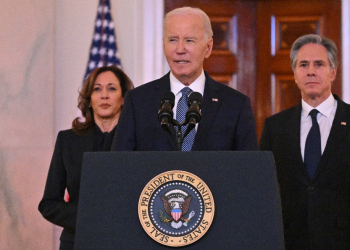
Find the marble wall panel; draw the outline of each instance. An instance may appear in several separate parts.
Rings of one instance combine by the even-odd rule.
[[[55,122],[54,108],[55,84],[54,80],[55,20],[55,0],[18,1],[6,0],[0,0],[0,122],[0,250],[30,249],[41,250],[53,249],[54,243],[54,237],[53,226],[42,218],[37,208],[43,193],[47,173],[53,150],[55,138],[54,126]]]
[[[50,159],[44,156],[52,154],[52,150],[45,147],[33,147],[27,149],[21,148],[0,148],[0,222],[0,249],[4,250],[25,249],[29,250],[46,249],[53,249],[53,226],[42,217],[37,208],[43,193],[46,178]]]

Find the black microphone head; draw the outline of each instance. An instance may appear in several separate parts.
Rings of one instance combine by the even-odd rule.
[[[201,108],[201,107],[203,99],[202,95],[198,92],[192,92],[189,97],[188,100],[188,105],[190,108],[190,105],[194,102],[192,101],[196,101],[199,107],[200,110]]]
[[[172,109],[174,106],[175,96],[171,91],[167,91],[163,93],[161,100],[161,102],[160,106],[162,107],[162,106],[164,102],[168,102],[171,106]]]

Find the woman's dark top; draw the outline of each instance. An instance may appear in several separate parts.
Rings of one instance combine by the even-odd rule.
[[[102,132],[98,126],[96,124],[93,130],[94,136],[94,141],[93,150],[94,152],[99,151],[110,151],[114,135],[116,130],[116,125],[113,130],[109,132]]]
[[[116,130],[116,126],[110,133],[103,133],[96,124],[89,134],[82,136],[76,135],[71,129],[58,132],[57,139],[49,170],[43,197],[39,204],[39,210],[45,219],[56,225],[64,227],[60,239],[61,241],[61,249],[71,249],[69,248],[62,248],[65,245],[73,246],[76,226],[77,213],[79,194],[81,172],[83,156],[84,152],[106,151],[110,151],[112,140]],[[69,195],[69,200],[67,203],[64,198],[66,188]]]

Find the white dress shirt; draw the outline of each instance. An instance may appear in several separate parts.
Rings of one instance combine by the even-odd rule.
[[[325,148],[330,132],[335,115],[337,106],[337,102],[334,98],[331,93],[328,98],[318,106],[315,108],[309,105],[302,99],[302,106],[300,130],[300,143],[302,158],[304,161],[304,155],[306,139],[310,129],[312,126],[312,121],[311,117],[309,113],[312,109],[316,109],[320,112],[317,115],[317,120],[320,128],[321,140],[321,149],[322,155]]]
[[[183,85],[170,71],[170,82],[171,92],[173,92],[175,96],[175,101],[173,111],[174,115],[174,119],[176,119],[176,113],[177,105],[179,100],[182,96],[181,90],[187,86]],[[205,75],[203,69],[201,74],[193,83],[188,86],[193,92],[199,92],[203,97],[205,82]],[[196,130],[198,125],[197,123],[196,128]]]

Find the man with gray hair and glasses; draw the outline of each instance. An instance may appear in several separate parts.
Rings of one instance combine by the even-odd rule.
[[[286,250],[311,250],[350,249],[350,105],[346,104],[336,95],[331,92],[332,83],[336,77],[337,67],[337,49],[335,43],[330,39],[312,34],[299,37],[293,44],[290,54],[295,82],[300,90],[302,99],[299,105],[283,111],[266,119],[260,142],[260,149],[272,151],[274,155],[281,194],[285,242]]]

